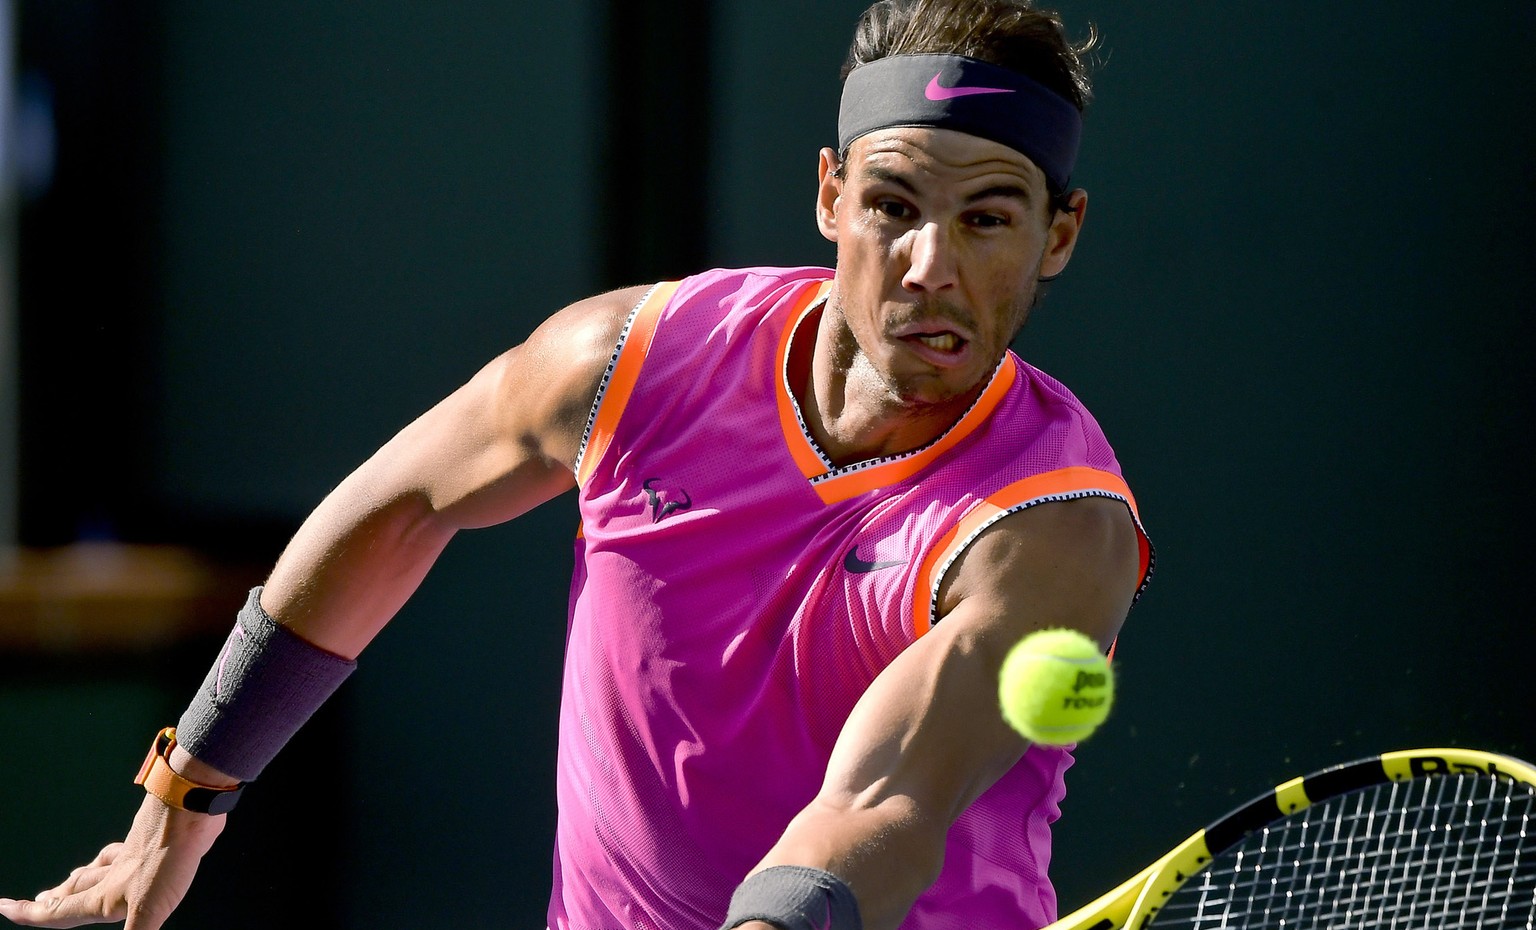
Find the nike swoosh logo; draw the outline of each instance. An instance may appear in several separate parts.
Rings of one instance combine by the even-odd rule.
[[[220,658],[215,685],[215,699],[222,697],[222,688],[228,659],[235,644],[233,635],[237,634],[241,640],[248,639],[247,635],[237,618],[235,626]]]
[[[857,545],[849,550],[845,557],[844,564],[845,569],[851,573],[868,573],[907,564],[904,560],[872,562],[864,560],[858,556]]]
[[[936,73],[925,89],[925,95],[929,100],[940,101],[961,97],[980,94],[1014,93],[1014,89],[971,86],[944,87],[939,83],[940,73]]]

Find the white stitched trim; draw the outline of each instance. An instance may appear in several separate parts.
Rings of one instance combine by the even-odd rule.
[[[995,515],[969,534],[934,574],[929,602],[929,619],[930,629],[939,622],[938,611],[939,591],[943,580],[951,566],[985,530],[1007,516],[1042,503],[1063,501],[1093,497],[1101,497],[1119,501],[1126,506],[1142,540],[1147,538],[1145,530],[1128,501],[1123,495],[1101,489],[1084,489],[1075,491],[1038,497],[1015,505]],[[1132,601],[1133,606],[1149,584],[1155,565],[1155,554],[1148,545],[1149,557],[1147,567]]]
[[[838,468],[834,467],[812,438],[801,416],[798,402],[791,391],[790,395],[801,428],[810,444],[829,470],[809,480],[814,485],[871,468],[895,462],[921,454],[942,441],[963,423],[980,402],[995,378],[1007,357],[1005,354],[994,368],[984,388],[956,421],[938,437],[916,449],[884,457],[866,460]]]
[[[660,284],[652,286],[630,311],[605,369],[585,425],[575,465],[575,474],[580,474],[601,404],[603,400],[621,354],[640,311],[650,299]]]
[[[783,386],[795,416],[799,428],[803,436],[824,467],[830,471],[834,466],[830,459],[814,440],[807,426],[794,386],[790,382],[789,375],[790,359],[794,352],[794,343],[800,333],[796,332],[790,335],[790,343],[785,352],[783,369],[780,373]],[[828,298],[824,295],[811,306],[807,308],[792,325],[798,329],[817,307],[824,307]],[[811,478],[813,484],[821,478]]]

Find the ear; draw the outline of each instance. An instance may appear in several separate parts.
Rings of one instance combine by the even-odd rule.
[[[1085,220],[1088,198],[1086,191],[1076,188],[1067,195],[1067,208],[1054,211],[1048,232],[1046,246],[1039,274],[1042,279],[1050,279],[1062,273],[1069,262]]]
[[[816,211],[817,225],[823,237],[832,242],[837,242],[837,211],[841,194],[842,179],[835,175],[840,164],[836,151],[830,148],[821,148],[819,157],[818,192]]]

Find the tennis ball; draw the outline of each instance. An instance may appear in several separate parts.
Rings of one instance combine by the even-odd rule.
[[[1047,629],[1025,636],[1011,649],[1002,666],[999,678],[999,696],[1003,717],[1018,732],[1033,743],[1056,746],[1079,742],[1089,737],[1106,718],[1113,702],[1114,678],[1106,657],[1092,639],[1073,629]]]

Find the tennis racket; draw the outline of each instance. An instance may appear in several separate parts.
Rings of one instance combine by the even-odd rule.
[[[1347,928],[1476,928],[1480,930],[1536,929],[1536,767],[1510,757],[1460,748],[1398,751],[1330,768],[1283,784],[1194,834],[1133,878],[1045,930],[1189,929],[1300,930]]]

